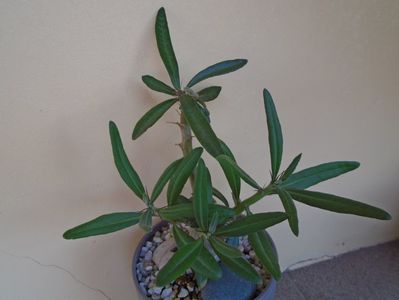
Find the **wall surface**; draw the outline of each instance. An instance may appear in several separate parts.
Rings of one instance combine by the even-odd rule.
[[[315,188],[380,206],[392,213],[393,221],[386,222],[325,212],[299,204],[300,234],[298,239],[291,234],[286,222],[270,230],[278,248],[282,266],[286,267],[303,260],[331,255],[397,238],[399,234],[399,138],[399,1],[366,1],[164,1],[11,1],[1,0],[0,5],[0,183],[0,300],[27,299],[136,299],[136,292],[132,282],[130,265],[134,248],[143,234],[141,229],[133,228],[110,235],[72,241],[62,240],[64,230],[101,214],[117,211],[140,210],[144,206],[121,181],[113,164],[107,126],[109,119],[116,122],[132,162],[150,189],[161,170],[181,153],[174,145],[180,140],[177,128],[165,122],[177,120],[177,113],[172,111],[135,143],[130,138],[133,125],[144,112],[166,97],[145,88],[140,76],[148,73],[167,81],[167,75],[157,53],[154,34],[154,22],[157,9],[165,5],[183,82],[202,68],[224,59],[249,58],[249,63],[244,69],[227,76],[207,80],[200,87],[215,84],[224,86],[220,98],[210,105],[214,129],[234,149],[239,164],[262,183],[267,181],[270,167],[266,127],[261,91],[266,86],[273,94],[284,131],[284,167],[299,152],[303,153],[301,168],[332,160],[358,160],[363,164],[358,170]],[[280,202],[272,198],[257,204],[256,209],[281,210]],[[214,182],[223,191],[228,191],[226,180],[215,175]],[[211,160],[211,168],[217,175],[221,172]],[[242,194],[249,195],[252,191],[246,187]]]

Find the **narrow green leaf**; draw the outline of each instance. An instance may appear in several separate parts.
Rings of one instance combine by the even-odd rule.
[[[176,170],[179,164],[182,160],[183,159],[178,159],[171,163],[164,171],[159,178],[154,187],[153,191],[151,195],[151,203],[153,203],[158,197],[161,193],[163,189],[166,184],[170,179]]]
[[[152,108],[140,118],[140,119],[136,124],[133,131],[132,138],[134,140],[138,138],[140,136],[149,128],[155,124],[166,112],[166,111],[176,103],[178,99],[174,98],[175,99],[170,99],[162,102],[158,104]]]
[[[215,233],[215,235],[222,236],[241,236],[261,230],[279,223],[287,219],[286,213],[280,212],[269,212],[267,213],[261,213],[250,215],[219,228]]]
[[[274,103],[272,97],[267,89],[263,90],[264,105],[267,119],[268,131],[268,135],[270,151],[272,168],[272,173],[273,181],[277,177],[281,163],[283,148],[283,140],[281,128],[280,124]]]
[[[301,189],[305,189],[309,187],[317,184],[323,181],[336,177],[353,170],[358,168],[361,165],[357,162],[353,161],[336,161],[322,164],[312,167],[303,170],[293,174],[286,180],[280,185],[285,188]]]
[[[82,224],[66,231],[62,236],[66,239],[75,239],[98,235],[109,233],[123,229],[134,225],[138,223],[140,219],[141,213],[135,212],[120,212],[118,213],[113,213],[100,216],[88,222]]]
[[[240,176],[235,172],[231,166],[225,165],[227,166],[222,167],[224,173],[231,189],[234,197],[235,199],[239,199],[240,195],[241,185]],[[231,160],[236,161],[234,156],[232,152],[228,146],[223,141],[219,139],[223,152],[223,154],[227,155]]]
[[[301,158],[302,154],[301,152],[300,154],[295,157],[287,168],[284,172],[283,176],[281,178],[282,181],[286,180],[295,170]]]
[[[246,65],[247,61],[246,59],[236,59],[232,60],[229,60],[217,63],[211,66],[210,66],[196,74],[190,81],[187,85],[187,87],[191,87],[198,83],[199,82],[211,77],[222,75],[235,71],[241,68],[245,65]]]
[[[204,275],[203,275],[200,273],[196,273],[195,276],[195,280],[196,278],[197,285],[199,289],[200,290],[205,287],[208,281],[208,278]]]
[[[240,251],[236,248],[225,243],[225,242],[218,238],[214,237],[210,237],[209,240],[210,243],[215,251],[215,252],[219,252],[224,254],[226,256],[232,258],[238,257],[242,257],[242,252]]]
[[[220,93],[222,88],[219,86],[210,86],[198,92],[200,102],[201,101],[208,102],[213,100],[217,98]]]
[[[209,224],[208,232],[212,234],[214,233],[217,228],[217,227],[219,223],[219,215],[217,211],[215,211],[215,214],[214,212],[211,218],[211,220]]]
[[[146,86],[155,91],[156,91],[170,95],[174,96],[176,95],[176,91],[173,88],[159,80],[149,75],[146,75],[141,77]]]
[[[110,134],[113,153],[115,164],[119,173],[123,180],[141,200],[142,199],[145,192],[144,187],[137,173],[132,166],[129,161],[124,149],[117,126],[114,122],[110,121],[109,124],[109,130]]]
[[[188,198],[183,195],[179,195],[176,200],[176,204],[188,204],[186,203],[192,204],[192,197],[190,198]]]
[[[173,85],[176,89],[180,89],[180,81],[178,64],[176,59],[171,40],[165,11],[163,7],[159,9],[157,14],[155,28],[156,39],[159,52],[170,78]]]
[[[289,225],[293,233],[294,233],[297,237],[299,233],[298,224],[298,220],[297,211],[294,202],[291,197],[289,193],[286,190],[277,188],[277,192],[281,200],[285,210],[288,216],[288,219]]]
[[[151,209],[147,209],[141,216],[140,218],[140,222],[139,224],[142,229],[147,232],[151,231],[152,227],[152,219],[153,213]]]
[[[184,95],[179,98],[181,104],[181,108],[187,121],[198,140],[201,144],[211,155],[215,157],[223,153],[220,143],[210,125],[206,119],[204,115],[198,107],[196,101],[192,96]]]
[[[192,266],[196,274],[200,274],[214,280],[220,279],[222,275],[222,271],[219,265],[214,258],[205,247],[198,256]],[[177,226],[175,224],[173,227],[173,235],[175,239],[177,246],[180,248],[194,241],[194,239]]]
[[[183,159],[176,169],[169,182],[167,193],[167,197],[168,205],[173,205],[180,194],[185,184],[192,173],[196,165],[202,154],[203,149],[199,147],[194,149],[188,154]]]
[[[194,214],[193,205],[192,203],[187,203],[183,204],[178,204],[160,208],[158,212],[161,219],[172,222],[184,219],[190,218],[194,218]]]
[[[212,194],[217,198],[227,207],[229,207],[229,205],[228,201],[225,197],[220,191],[213,187],[212,190]]]
[[[229,157],[228,156],[223,154],[216,157],[216,158],[224,170],[227,167],[231,167],[231,170],[237,174],[242,180],[251,186],[258,190],[262,188],[257,184],[255,180],[253,179],[243,170]]]
[[[203,247],[203,240],[198,240],[188,244],[178,249],[176,253],[172,257],[169,261],[159,272],[156,278],[156,286],[164,286],[168,284],[179,276],[191,267],[197,257],[200,253]]]
[[[250,243],[258,258],[261,262],[276,280],[279,280],[281,277],[281,272],[277,256],[270,239],[264,230],[249,234],[248,237]]]
[[[299,190],[293,189],[289,189],[288,191],[292,197],[294,199],[305,204],[327,210],[340,213],[350,214],[383,220],[390,220],[391,218],[390,214],[383,210],[379,208],[370,205],[346,198],[341,197],[329,194],[311,191]]]
[[[207,172],[206,167],[202,159],[200,159],[198,163],[196,177],[195,175],[194,194],[194,198],[193,205],[195,218],[198,224],[202,230],[206,230],[208,226],[208,208],[209,200],[212,197],[210,188],[212,184],[208,180]]]
[[[226,222],[227,220],[236,215],[236,213],[234,209],[230,208],[220,205],[214,204],[210,204],[209,207],[209,215],[211,219],[216,212],[218,214],[219,224]]]
[[[242,278],[254,283],[259,284],[262,280],[260,276],[257,272],[248,261],[241,257],[234,257],[234,258],[226,256],[224,253],[218,252],[215,248],[216,253],[220,258],[222,261],[231,271],[235,273]]]

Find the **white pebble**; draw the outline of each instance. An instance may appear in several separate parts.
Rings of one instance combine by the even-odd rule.
[[[153,242],[154,240],[154,242],[159,244],[160,243],[164,241],[159,237],[154,237]]]
[[[154,287],[153,290],[153,294],[160,295],[162,292],[163,287]]]
[[[183,288],[181,288],[179,293],[178,296],[179,298],[183,298],[187,296],[188,296],[189,293],[187,289]]]
[[[170,297],[171,296],[173,291],[171,287],[167,288],[165,288],[162,292],[161,296],[164,298]]]

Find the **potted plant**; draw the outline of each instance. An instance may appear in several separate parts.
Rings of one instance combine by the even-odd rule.
[[[301,153],[281,172],[283,141],[281,127],[273,100],[267,89],[262,90],[266,115],[271,161],[271,180],[263,187],[238,165],[231,150],[216,134],[211,126],[207,103],[216,99],[221,90],[221,86],[211,86],[197,91],[194,86],[205,79],[235,71],[246,65],[247,59],[234,59],[217,63],[199,72],[182,88],[178,65],[171,42],[165,11],[162,7],[156,17],[155,31],[158,50],[171,80],[172,86],[148,75],[142,77],[143,82],[151,89],[173,97],[154,106],[135,125],[132,137],[134,141],[160,119],[167,110],[174,106],[178,107],[181,119],[175,123],[180,127],[182,139],[180,145],[183,155],[164,170],[150,193],[129,161],[124,149],[116,124],[110,121],[109,128],[114,159],[118,171],[125,183],[147,207],[140,212],[121,212],[104,215],[66,231],[63,238],[74,239],[114,232],[137,224],[149,233],[141,242],[135,256],[133,274],[144,298],[163,299],[181,298],[188,299],[200,299],[199,290],[203,288],[205,299],[220,299],[224,297],[204,292],[214,281],[219,285],[230,284],[228,280],[220,281],[221,276],[232,278],[235,284],[225,289],[224,293],[243,283],[251,283],[248,288],[249,292],[240,298],[274,299],[270,288],[274,280],[266,281],[270,275],[277,280],[282,276],[273,243],[264,229],[287,220],[293,234],[298,235],[298,219],[294,201],[331,211],[385,220],[390,219],[390,215],[382,209],[339,196],[307,190],[311,186],[353,170],[359,167],[359,163],[352,161],[338,161],[321,164],[297,172],[296,168],[301,158]],[[231,191],[231,203],[212,183],[211,175],[202,156],[204,150],[217,160],[226,178]],[[282,202],[285,212],[252,212],[250,206],[272,194],[278,195]],[[254,188],[255,192],[248,198],[242,199],[240,193],[242,182]],[[157,201],[166,185],[167,206],[159,207]],[[196,280],[191,290],[186,283],[178,282],[185,273],[192,280]],[[182,191],[188,181],[192,185],[192,195],[182,195]],[[252,293],[256,283],[265,289],[258,297]],[[152,217],[158,217],[164,221],[153,230]],[[200,146],[193,149],[192,136],[196,137]],[[183,294],[180,287],[176,288],[180,284],[185,286]]]

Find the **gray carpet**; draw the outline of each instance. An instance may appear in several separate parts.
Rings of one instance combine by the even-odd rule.
[[[276,300],[337,300],[399,300],[399,240],[376,246],[362,249],[342,255],[330,260],[317,263],[313,265],[284,273],[283,278],[277,285],[277,291]]]

